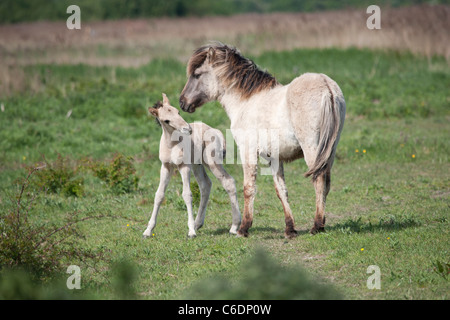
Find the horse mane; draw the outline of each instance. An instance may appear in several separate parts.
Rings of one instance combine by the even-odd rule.
[[[219,43],[208,45],[198,48],[191,57],[188,63],[187,70],[187,75],[192,76],[197,68],[203,64],[207,57],[210,49],[213,49],[214,54],[210,57],[213,68],[215,68],[220,81],[228,87],[237,89],[240,93],[242,98],[247,99],[254,94],[264,90],[273,88],[279,84],[277,80],[269,73],[260,69],[253,61],[242,56],[240,52],[235,48]]]

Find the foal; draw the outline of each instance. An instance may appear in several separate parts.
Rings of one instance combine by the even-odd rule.
[[[148,109],[151,115],[155,117],[161,125],[163,131],[160,142],[159,158],[162,163],[159,186],[155,195],[153,212],[147,228],[143,234],[144,238],[150,237],[155,226],[160,206],[164,198],[165,192],[174,169],[178,168],[182,178],[183,186],[182,195],[187,207],[188,219],[189,237],[195,237],[198,229],[202,227],[205,217],[207,204],[212,186],[211,181],[207,175],[204,166],[208,167],[220,182],[229,195],[232,209],[232,225],[229,233],[236,234],[241,221],[241,217],[237,199],[235,180],[225,170],[222,164],[225,148],[225,141],[221,132],[202,123],[193,123],[189,124],[179,115],[179,111],[171,105],[166,95],[163,93],[163,102],[158,102],[155,106]],[[201,198],[197,216],[194,222],[192,208],[192,194],[190,188],[190,174],[192,170],[200,188]]]

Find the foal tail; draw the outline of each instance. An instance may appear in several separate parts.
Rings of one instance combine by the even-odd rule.
[[[339,87],[333,82],[335,91],[333,92],[326,78],[324,78],[328,91],[322,96],[321,108],[322,112],[321,116],[319,132],[319,139],[317,155],[314,163],[305,174],[305,178],[312,176],[314,182],[322,173],[330,170],[333,163],[336,149],[344,122],[345,116],[345,101],[342,93]]]

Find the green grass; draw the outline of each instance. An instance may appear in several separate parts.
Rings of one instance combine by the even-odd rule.
[[[185,65],[174,60],[156,60],[140,68],[41,65],[28,67],[26,73],[39,76],[41,87],[39,92],[16,95],[0,99],[5,111],[0,113],[0,206],[2,214],[8,212],[17,191],[15,181],[26,176],[26,168],[43,161],[42,154],[48,162],[56,161],[59,154],[70,159],[73,166],[82,165],[84,159],[109,161],[118,153],[133,157],[139,184],[137,190],[127,193],[113,192],[107,184],[87,170],[76,170],[76,175],[83,179],[83,195],[79,197],[29,190],[28,200],[35,196],[29,215],[31,223],[62,224],[68,213],[76,213],[81,217],[103,216],[79,222],[73,243],[91,252],[103,252],[99,258],[85,261],[68,255],[62,265],[79,264],[82,269],[82,292],[68,295],[87,294],[91,297],[124,298],[114,277],[117,264],[124,260],[134,266],[136,280],[129,283],[133,297],[148,299],[173,299],[186,296],[192,286],[203,279],[218,275],[238,286],[243,266],[250,265],[256,249],[261,247],[284,268],[294,271],[298,267],[336,289],[345,299],[448,299],[449,227],[449,105],[450,69],[443,58],[426,59],[406,54],[351,49],[347,50],[299,50],[277,53],[268,52],[253,59],[285,84],[303,72],[322,72],[328,74],[341,86],[347,101],[347,117],[332,174],[331,190],[327,203],[327,233],[309,236],[315,207],[314,191],[311,182],[302,177],[307,168],[303,160],[287,164],[285,168],[288,190],[299,236],[289,242],[283,238],[284,223],[283,212],[270,176],[258,176],[254,224],[247,239],[228,236],[232,215],[226,194],[212,175],[213,187],[205,224],[195,239],[187,240],[187,216],[181,196],[181,177],[175,176],[169,186],[153,238],[143,240],[142,235],[152,211],[153,197],[159,182],[158,148],[161,129],[146,114],[146,107],[153,104],[165,92],[175,106],[185,80]],[[188,122],[200,120],[225,132],[230,123],[218,103],[210,103],[193,114],[181,113]],[[366,286],[369,265],[379,265],[381,273],[381,290],[369,290]],[[238,188],[242,191],[242,168],[228,163],[225,168],[236,178]],[[239,192],[239,204],[243,210],[243,194]]]

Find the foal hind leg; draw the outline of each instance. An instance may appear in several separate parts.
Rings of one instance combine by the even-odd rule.
[[[222,165],[218,163],[214,163],[209,165],[210,170],[221,183],[223,187],[229,195],[232,211],[232,225],[229,231],[230,234],[237,234],[238,230],[241,220],[241,215],[238,203],[236,187],[234,178],[229,174],[228,174]]]
[[[199,229],[203,226],[205,218],[207,205],[209,199],[212,183],[210,179],[207,175],[203,165],[193,165],[193,169],[194,175],[198,183],[200,191],[201,196],[200,203],[197,216],[195,220],[195,227],[194,225],[195,231]]]
[[[314,220],[314,224],[310,232],[311,234],[315,234],[319,232],[323,232],[325,225],[325,210],[326,198],[329,192],[330,188],[330,170],[326,170],[313,182],[314,184],[316,195],[316,211]]]
[[[297,236],[297,232],[295,229],[294,220],[290,206],[288,200],[288,191],[285,183],[283,163],[279,162],[277,166],[276,163],[272,163],[271,166],[274,182],[275,187],[277,195],[281,202],[284,210],[286,227],[285,230],[285,237],[289,239]]]
[[[188,238],[192,238],[196,236],[194,225],[194,220],[192,206],[192,193],[190,189],[190,177],[191,165],[182,165],[178,166],[179,171],[181,175],[183,184],[183,189],[182,196],[187,208],[188,216],[188,229],[189,227]]]

